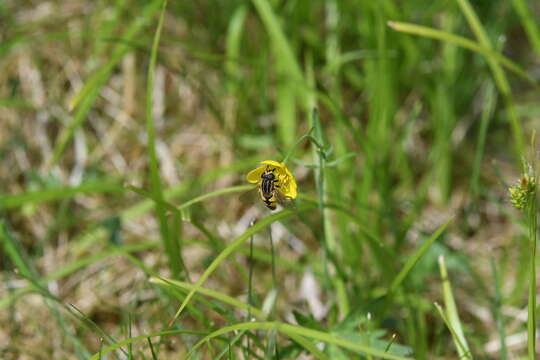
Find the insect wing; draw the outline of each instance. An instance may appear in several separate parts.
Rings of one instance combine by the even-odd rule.
[[[252,189],[247,190],[241,193],[240,194],[238,200],[244,205],[248,206],[252,206],[260,201],[259,188],[257,184],[254,184]]]
[[[279,204],[283,207],[289,209],[296,209],[296,207],[294,202],[295,201],[291,199],[287,197],[286,197],[278,191],[276,191],[275,194],[278,204]]]

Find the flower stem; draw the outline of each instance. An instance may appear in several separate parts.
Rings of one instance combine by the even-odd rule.
[[[530,268],[529,287],[528,310],[528,347],[529,359],[534,360],[536,352],[536,316],[535,312],[536,308],[536,249],[537,227],[536,200],[536,196],[532,195],[528,207],[528,217],[530,248],[531,248],[530,255]]]

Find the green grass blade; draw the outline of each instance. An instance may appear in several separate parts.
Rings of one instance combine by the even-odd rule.
[[[300,326],[287,324],[279,322],[245,322],[222,328],[207,335],[193,346],[187,356],[188,360],[192,356],[197,349],[211,339],[224,334],[240,330],[253,330],[276,331],[285,335],[296,335],[336,345],[352,351],[357,351],[367,355],[376,356],[382,359],[399,360],[411,359],[408,358],[384,352],[380,350],[356,343],[334,335]]]
[[[310,341],[303,337],[295,334],[290,333],[292,334],[288,334],[289,338],[297,343],[309,352],[315,356],[315,358],[325,360],[330,360],[330,357],[328,356],[323,352],[317,348],[317,346]]]
[[[265,320],[266,316],[263,311],[249,304],[240,301],[234,298],[214,290],[206,288],[201,286],[196,291],[201,294],[222,302],[226,304],[234,307],[241,310],[250,311],[252,315],[261,320]],[[153,277],[148,280],[152,283],[170,287],[176,287],[189,292],[195,289],[196,285],[181,281],[159,277]]]
[[[31,191],[13,195],[4,194],[0,194],[0,209],[10,209],[17,208],[29,204],[37,204],[45,202],[70,198],[82,194],[114,193],[123,192],[124,190],[123,186],[116,181],[104,180],[106,181],[89,181],[75,187],[63,187],[53,188],[35,191]]]
[[[195,284],[195,286],[188,294],[176,313],[169,325],[170,326],[175,322],[178,317],[194,295],[206,280],[228,256],[232,253],[244,242],[252,235],[274,222],[279,220],[296,214],[305,211],[315,208],[312,204],[311,206],[305,206],[294,211],[286,210],[281,211],[273,215],[269,216],[258,222],[237,238],[220,253],[208,267]]]
[[[503,66],[512,72],[526,80],[533,86],[537,88],[540,87],[536,80],[532,77],[518,65],[506,57],[502,55],[471,40],[448,32],[428,27],[404,22],[391,21],[387,23],[391,28],[397,31],[448,42],[478,53],[486,57],[490,57],[494,59]]]
[[[178,243],[178,239],[172,237],[171,230],[169,227],[166,209],[163,205],[163,191],[159,171],[159,165],[155,145],[155,129],[153,115],[153,108],[154,102],[153,98],[154,86],[154,80],[158,49],[164,20],[167,1],[162,1],[162,8],[154,38],[151,51],[147,77],[146,108],[146,117],[147,147],[149,159],[149,172],[151,192],[156,201],[156,213],[158,218],[161,237],[164,244],[164,248],[169,261],[169,266],[175,278],[179,277],[181,273],[181,260]]]
[[[76,129],[80,127],[85,120],[86,116],[96,100],[100,90],[109,78],[112,72],[116,66],[121,60],[131,49],[130,43],[135,39],[150,20],[159,8],[162,0],[154,0],[145,7],[140,16],[137,16],[133,22],[128,28],[122,38],[122,39],[114,49],[110,60],[88,80],[81,90],[77,93],[71,101],[71,108],[77,110],[72,121],[67,127],[63,128],[55,145],[52,156],[48,162],[47,167],[50,167],[57,163],[66,147],[71,140]]]
[[[449,330],[450,328],[457,347],[460,359],[473,359],[463,332],[461,323],[455,302],[445,263],[443,255],[438,258],[439,263],[439,267],[442,281],[443,295],[445,307],[444,309],[445,317],[447,319]]]
[[[201,331],[189,330],[184,329],[182,330],[170,330],[162,331],[144,335],[142,335],[126,339],[123,340],[106,348],[102,349],[90,357],[89,360],[98,360],[103,356],[124,346],[130,344],[154,337],[163,337],[182,334],[201,335],[205,335],[206,333]]]
[[[433,242],[439,238],[441,234],[445,231],[447,227],[453,220],[453,217],[444,223],[419,247],[407,261],[401,270],[395,278],[391,284],[387,293],[390,294],[396,291],[403,281],[405,279],[412,269],[433,243]]]
[[[160,242],[147,242],[123,247],[111,247],[111,249],[89,256],[76,260],[60,267],[43,277],[43,281],[47,282],[61,279],[74,273],[77,271],[95,263],[113,256],[153,249],[160,246]],[[17,289],[0,300],[0,310],[10,304],[19,297],[30,292],[34,291],[35,287],[32,285],[28,285],[28,286]]]
[[[284,146],[288,147],[293,143],[296,136],[296,98],[305,94],[300,90],[304,84],[303,76],[299,65],[288,40],[281,27],[277,16],[267,0],[252,0],[269,36],[275,61],[275,69],[278,77],[277,92],[277,108],[278,134]],[[306,99],[301,98],[303,104]]]
[[[460,338],[457,334],[446,314],[444,310],[439,304],[435,303],[434,304],[434,305],[445,324],[449,330],[455,343],[459,353],[464,353],[463,357],[460,357],[460,359],[464,358],[465,359],[472,359],[472,357],[471,353],[466,351],[465,345],[461,343],[461,339]]]
[[[528,7],[528,3],[524,0],[512,0],[512,3],[521,20],[523,26],[525,30],[531,44],[536,53],[537,59],[540,58],[540,31],[538,27],[538,19],[535,20],[533,13]]]
[[[459,6],[480,45],[490,51],[486,56],[486,60],[491,70],[496,83],[499,90],[502,94],[505,100],[507,106],[506,110],[512,131],[516,148],[517,159],[521,160],[524,153],[524,139],[523,132],[519,118],[515,110],[515,106],[512,97],[510,85],[502,68],[493,53],[494,48],[490,41],[488,36],[474,10],[468,0],[457,0]]]
[[[480,121],[480,126],[479,128],[474,160],[471,177],[471,192],[476,198],[480,192],[480,176],[482,161],[484,155],[488,126],[490,121],[493,116],[497,102],[497,98],[494,86],[491,80],[485,86],[484,104]]]
[[[228,194],[239,192],[243,192],[254,189],[253,185],[240,185],[221,189],[204,194],[187,201],[181,205],[177,206],[165,200],[161,200],[157,198],[143,189],[132,186],[128,186],[127,189],[161,204],[164,208],[168,210],[176,213],[182,210],[184,210],[197,203],[216,197]]]
[[[231,91],[237,87],[237,82],[240,76],[240,69],[238,63],[240,59],[240,51],[242,43],[242,36],[247,14],[247,6],[240,6],[233,15],[229,24],[226,39],[226,53],[227,59],[225,65],[226,73],[229,78],[228,85],[228,90]]]
[[[69,341],[74,347],[80,358],[84,358],[89,354],[87,350],[78,338],[72,334],[66,322],[64,317],[58,308],[57,302],[60,302],[59,299],[53,296],[46,287],[42,286],[40,276],[36,269],[34,268],[27,255],[18,242],[8,231],[4,223],[0,221],[0,241],[5,252],[18,270],[20,275],[32,283],[33,287],[38,290],[43,297],[43,301],[55,319]]]
[[[20,251],[19,247],[15,240],[9,233],[4,223],[0,221],[0,240],[2,243],[5,252],[16,268],[20,273],[20,275],[28,279],[33,279],[37,284],[38,282],[37,275],[30,265],[26,256],[24,256],[22,251]]]

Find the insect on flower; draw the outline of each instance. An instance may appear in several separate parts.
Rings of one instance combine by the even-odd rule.
[[[249,172],[247,176],[247,181],[258,185],[258,189],[261,199],[269,209],[274,210],[276,209],[276,204],[281,198],[290,199],[295,199],[297,195],[297,186],[295,178],[285,165],[286,164],[271,160],[267,160],[260,162],[265,166],[261,166]]]

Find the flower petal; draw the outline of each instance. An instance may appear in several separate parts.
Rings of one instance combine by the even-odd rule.
[[[273,166],[279,169],[280,170],[281,170],[286,167],[285,166],[284,164],[273,160],[267,160],[260,162],[263,164]]]
[[[261,176],[264,171],[265,171],[266,167],[267,166],[261,166],[263,167],[259,167],[249,172],[246,177],[247,181],[251,183],[257,183],[261,180]]]
[[[284,190],[283,195],[291,199],[295,199],[297,196],[297,184],[294,178],[294,177],[291,176],[289,179],[288,183],[284,186]]]

